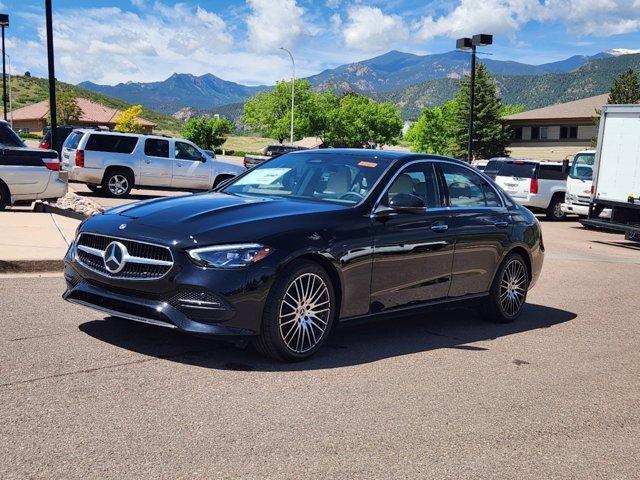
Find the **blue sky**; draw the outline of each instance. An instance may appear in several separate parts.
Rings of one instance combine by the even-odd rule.
[[[110,84],[127,81],[160,81],[175,72],[197,74],[212,73],[225,79],[247,84],[269,84],[291,75],[289,58],[277,48],[284,45],[294,51],[299,75],[307,76],[338,65],[368,58],[393,49],[421,54],[443,52],[453,49],[455,38],[480,33],[494,33],[494,45],[485,50],[497,58],[537,64],[562,59],[575,54],[591,54],[614,48],[634,49],[640,47],[640,0],[319,0],[208,0],[176,2],[172,0],[53,0],[57,78],[74,83],[86,80]],[[13,70],[20,73],[28,70],[37,75],[46,75],[43,0],[0,0],[0,8],[11,16],[7,47]]]

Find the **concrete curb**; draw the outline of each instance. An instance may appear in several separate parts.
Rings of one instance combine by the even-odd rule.
[[[84,220],[90,216],[68,209],[63,209],[59,207],[45,203],[39,202],[34,205],[34,212],[41,212],[54,214],[78,220]]]
[[[12,260],[10,261],[0,260],[0,273],[28,273],[51,272],[61,272],[64,267],[64,259],[58,259],[56,260]]]

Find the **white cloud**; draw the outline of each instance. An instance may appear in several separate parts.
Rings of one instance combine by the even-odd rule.
[[[443,15],[423,17],[414,27],[419,39],[426,40],[440,36],[455,38],[481,32],[510,36],[514,36],[524,24],[531,21],[564,23],[571,34],[579,36],[591,35],[603,37],[633,32],[640,30],[640,0],[460,0],[455,7]]]
[[[347,10],[348,20],[344,26],[343,37],[345,42],[348,47],[367,52],[373,52],[391,48],[395,44],[408,38],[408,28],[401,17],[397,15],[385,15],[380,8],[362,5],[354,5]]]
[[[246,20],[248,31],[248,41],[251,49],[257,52],[268,52],[276,50],[281,46],[292,47],[297,39],[304,33],[305,28],[303,16],[305,11],[296,4],[296,0],[246,0],[252,10]]]

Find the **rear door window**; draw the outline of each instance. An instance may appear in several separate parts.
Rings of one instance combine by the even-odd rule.
[[[114,135],[91,134],[86,146],[85,149],[91,151],[99,151],[104,152],[129,154],[133,152],[137,143],[138,139],[137,137]]]
[[[515,162],[507,161],[502,164],[498,172],[498,176],[505,177],[530,178],[536,178],[537,163],[529,162]]]
[[[440,167],[445,179],[449,194],[449,199],[450,207],[455,208],[492,207],[497,207],[501,206],[501,202],[495,191],[484,178],[472,171],[464,167],[447,163],[442,163]]]
[[[153,139],[146,139],[145,144],[144,151],[145,155],[154,157],[169,158],[169,140]]]

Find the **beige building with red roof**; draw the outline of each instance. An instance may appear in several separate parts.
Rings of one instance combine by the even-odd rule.
[[[600,110],[607,102],[609,94],[603,94],[574,101],[552,105],[507,116],[503,118],[504,122],[510,126],[512,134],[509,150],[512,157],[546,160],[562,160],[573,156],[576,152],[589,148],[593,139],[597,136],[597,128],[595,122],[597,115],[596,110]]]
[[[14,130],[21,130],[30,133],[41,134],[48,124],[49,110],[49,101],[47,100],[41,102],[29,105],[8,113],[8,118],[12,121]],[[115,109],[109,108],[86,99],[78,97],[76,101],[82,112],[80,121],[73,123],[78,126],[114,128],[117,115],[120,111]],[[139,118],[138,121],[143,127],[145,133],[151,133],[157,125],[145,119]]]

